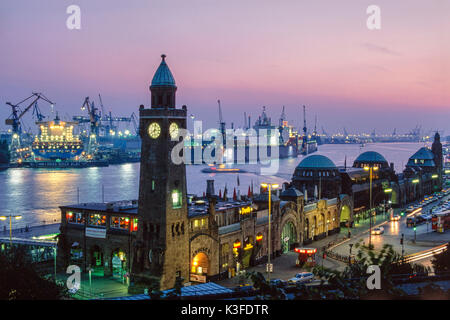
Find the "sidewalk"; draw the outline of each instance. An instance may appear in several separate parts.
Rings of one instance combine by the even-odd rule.
[[[111,298],[118,297],[129,296],[127,283],[123,284],[120,279],[110,277],[106,278],[100,275],[92,274],[90,282],[88,273],[82,273],[81,278],[80,289],[73,295],[71,297],[78,300],[98,299],[105,298]],[[70,274],[59,273],[57,276],[58,281],[63,283],[65,285]]]
[[[32,239],[33,237],[37,237],[45,235],[56,234],[60,232],[59,228],[61,223],[51,223],[53,224],[48,224],[36,226],[29,227],[28,231],[24,228],[12,229],[12,238],[28,239]],[[0,230],[0,238],[9,238],[10,233],[8,228]]]

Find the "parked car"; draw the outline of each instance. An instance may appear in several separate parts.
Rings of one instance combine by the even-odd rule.
[[[298,273],[292,278],[287,281],[290,283],[306,283],[312,281],[314,278],[314,274],[310,272],[301,272],[303,273]]]
[[[284,280],[280,279],[272,279],[271,281],[270,279],[270,284],[273,285],[274,285],[278,287],[283,287],[288,283]]]
[[[374,228],[371,233],[373,235],[380,235],[384,233],[384,228],[382,227],[376,227],[378,228]]]

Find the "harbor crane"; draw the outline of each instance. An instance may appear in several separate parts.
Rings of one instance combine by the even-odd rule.
[[[306,108],[304,104],[303,106],[303,117],[304,121],[303,132],[305,137],[307,137],[307,133],[306,118]]]
[[[12,111],[11,115],[5,120],[5,124],[12,126],[12,130],[13,134],[21,135],[22,131],[22,126],[21,119],[25,114],[27,112],[36,104],[39,99],[41,99],[47,102],[53,106],[55,104],[47,98],[44,94],[40,93],[32,93],[32,95],[23,100],[16,104],[12,104],[10,101],[5,103],[11,107]],[[31,98],[32,100],[22,112],[20,106],[20,105],[25,102],[30,100]]]
[[[82,109],[83,111],[87,109],[89,117],[90,127],[90,135],[94,134],[98,137],[101,115],[98,114],[98,108],[96,108],[94,102],[90,102],[89,97],[86,97],[81,107],[81,111]],[[87,122],[85,121],[80,121],[83,122]]]
[[[285,107],[284,105],[282,108],[282,110],[279,121],[279,126],[280,128],[283,127],[286,120]]]
[[[41,112],[38,106],[37,101],[34,103],[33,112],[33,116],[35,116],[37,120],[37,121],[42,122],[45,117]]]
[[[139,128],[138,124],[139,122],[137,117],[135,113],[134,112],[132,113],[130,118],[132,123],[135,130],[136,135],[139,135]]]
[[[220,131],[223,137],[224,135],[225,137],[226,124],[223,120],[221,105],[221,104],[220,100],[216,101],[218,102],[219,115],[219,119]]]
[[[130,117],[113,117],[111,112],[110,110],[107,114],[105,111],[101,96],[99,93],[99,99],[102,112],[101,113],[101,119],[100,119],[102,123],[105,122],[106,124],[104,127],[101,123],[100,128],[105,132],[105,136],[109,137],[115,134],[117,130],[117,126],[113,123],[120,122],[128,122],[128,123],[132,122],[132,118]]]

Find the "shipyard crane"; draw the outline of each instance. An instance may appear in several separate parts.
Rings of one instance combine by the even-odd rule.
[[[22,132],[22,125],[20,120],[26,112],[30,110],[33,105],[40,99],[46,101],[52,105],[55,104],[51,101],[41,93],[32,93],[32,95],[23,100],[16,104],[12,104],[11,102],[6,102],[7,105],[11,106],[12,112],[10,116],[5,120],[5,125],[12,125],[12,133],[20,135]],[[20,106],[23,103],[31,99],[33,99],[23,111],[21,111]]]
[[[86,97],[81,107],[81,110],[85,110],[87,109],[89,117],[90,127],[90,135],[95,134],[97,137],[99,132],[99,127],[101,116],[97,113],[98,109],[97,107],[96,109],[94,102],[90,102],[89,97]],[[81,117],[82,121],[80,122],[87,122],[82,118]]]
[[[33,112],[33,117],[34,115],[39,122],[43,121],[43,120],[45,117],[41,112],[38,106],[37,101],[34,103]]]
[[[219,117],[220,133],[221,131],[222,136],[225,136],[226,124],[223,120],[221,105],[220,100],[218,100]]]
[[[136,134],[137,135],[139,135],[139,127],[137,123],[138,123],[138,120],[136,114],[133,112],[130,117],[132,123],[134,127]]]
[[[279,126],[280,128],[283,127],[286,120],[285,107],[284,105],[282,108],[282,112],[280,116],[279,122]]]
[[[303,115],[304,121],[303,132],[305,137],[307,137],[307,133],[306,118],[306,108],[304,104],[303,106]]]
[[[244,113],[244,124],[243,128],[244,130],[247,129],[247,116],[245,110]]]
[[[317,134],[317,115],[315,115],[315,122],[313,134],[315,137]]]
[[[100,93],[99,95],[99,99],[101,107],[101,115],[105,115],[104,107],[102,101]]]
[[[345,135],[343,136],[348,137],[348,133],[345,127],[343,128],[344,134]]]

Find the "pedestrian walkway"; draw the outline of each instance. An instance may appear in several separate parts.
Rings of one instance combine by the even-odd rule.
[[[81,278],[80,289],[76,293],[71,295],[72,298],[79,300],[99,299],[106,298],[122,297],[129,296],[128,291],[128,285],[124,283],[119,279],[114,278],[110,277],[105,277],[93,274],[92,274],[90,278],[88,273],[82,273]],[[62,283],[63,285],[67,285],[67,280],[71,274],[61,273],[57,275],[58,282]]]
[[[25,227],[12,230],[12,238],[29,239],[34,239],[48,235],[52,235],[59,234],[60,230],[59,231],[60,223],[56,223],[52,224],[48,224],[36,226],[25,228]],[[9,229],[4,229],[0,231],[0,238],[9,238],[10,234]]]

